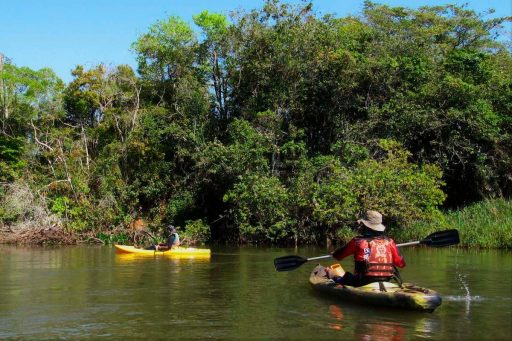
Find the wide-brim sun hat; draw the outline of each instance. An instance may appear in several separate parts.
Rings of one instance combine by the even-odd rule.
[[[369,228],[375,231],[381,232],[385,230],[385,226],[382,223],[382,215],[377,211],[369,210],[366,212],[366,216],[362,219],[360,219],[356,222],[362,223]]]

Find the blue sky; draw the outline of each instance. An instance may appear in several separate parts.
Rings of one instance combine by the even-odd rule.
[[[19,66],[27,66],[34,69],[50,66],[66,83],[71,80],[70,72],[78,63],[90,67],[100,63],[112,65],[127,64],[136,67],[135,56],[130,50],[131,44],[155,22],[171,15],[179,16],[190,22],[193,14],[197,14],[203,10],[227,14],[232,10],[260,8],[264,0],[187,0],[3,0],[0,5],[0,51]],[[478,12],[483,12],[491,8],[496,10],[495,16],[512,16],[512,0],[469,1],[397,0],[378,1],[374,2],[397,6],[418,7],[424,5],[432,5],[452,3],[461,4],[468,2],[468,7]],[[363,0],[313,0],[314,10],[322,14],[335,13],[340,16],[360,13],[363,6]],[[287,3],[300,3],[300,0],[288,0]]]

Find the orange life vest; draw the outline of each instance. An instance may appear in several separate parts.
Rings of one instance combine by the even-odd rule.
[[[380,237],[366,238],[358,238],[356,242],[357,247],[356,262],[362,262],[364,265],[355,271],[365,276],[378,277],[388,277],[392,276],[394,272],[393,261],[393,256],[391,251],[390,240],[384,236],[378,236]]]

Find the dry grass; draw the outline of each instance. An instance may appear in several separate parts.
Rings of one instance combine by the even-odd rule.
[[[4,195],[1,199],[1,203],[5,212],[9,212],[11,218],[9,223],[2,222],[2,226],[0,234],[0,243],[29,244],[45,245],[50,244],[74,244],[76,241],[72,234],[69,233],[62,228],[62,222],[60,218],[53,214],[47,209],[46,198],[33,192],[27,185],[19,184],[3,184]]]

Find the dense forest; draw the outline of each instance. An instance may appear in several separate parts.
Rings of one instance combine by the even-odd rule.
[[[383,213],[386,225],[405,230],[419,221],[443,224],[442,209],[456,209],[489,198],[511,198],[512,185],[512,56],[509,42],[503,39],[503,24],[511,18],[490,18],[461,6],[450,5],[409,9],[366,2],[359,16],[318,15],[311,4],[292,6],[275,0],[265,2],[261,9],[224,15],[204,11],[193,17],[193,23],[174,16],[156,22],[131,45],[139,67],[98,65],[89,69],[79,65],[72,71],[73,80],[67,85],[50,69],[32,70],[4,57],[0,61],[0,228],[13,234],[43,240],[44,230],[62,234],[61,240],[126,238],[135,221],[143,221],[152,233],[160,233],[166,224],[176,224],[186,240],[237,243],[318,243],[346,236],[365,209],[376,209]]]

